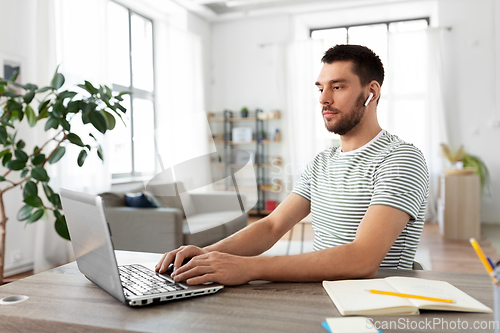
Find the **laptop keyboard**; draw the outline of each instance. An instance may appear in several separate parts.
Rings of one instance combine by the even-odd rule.
[[[160,276],[155,272],[141,265],[125,265],[119,267],[120,278],[124,289],[125,296],[130,296],[134,295],[139,296],[146,296],[161,293],[172,292],[186,289],[186,287],[165,276],[165,277]]]

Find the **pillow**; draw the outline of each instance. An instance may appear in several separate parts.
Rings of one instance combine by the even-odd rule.
[[[103,201],[105,207],[119,207],[126,206],[125,194],[119,193],[121,194],[110,192],[104,192],[106,193],[101,193],[100,195]]]
[[[125,199],[126,205],[130,207],[141,208],[158,208],[158,205],[156,205],[156,201],[152,202],[148,196],[144,193],[127,193],[129,194],[125,194]]]

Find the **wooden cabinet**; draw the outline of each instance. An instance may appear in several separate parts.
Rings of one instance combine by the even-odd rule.
[[[480,239],[480,180],[478,175],[473,174],[471,175],[448,175],[440,177],[440,186],[438,204],[438,220],[441,233],[445,238],[452,239],[468,239],[472,237]]]

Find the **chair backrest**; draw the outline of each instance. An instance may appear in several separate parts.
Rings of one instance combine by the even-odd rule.
[[[412,269],[415,270],[425,270],[425,268],[422,263],[419,262],[415,260],[413,262]]]

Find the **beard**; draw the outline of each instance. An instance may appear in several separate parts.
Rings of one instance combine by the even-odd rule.
[[[356,101],[355,105],[346,116],[342,111],[341,111],[328,105],[323,106],[322,111],[322,116],[324,111],[334,111],[340,114],[339,120],[335,123],[331,124],[325,119],[324,120],[325,126],[328,131],[340,135],[344,135],[351,131],[355,127],[359,124],[363,117],[365,112],[365,108],[364,103],[365,97],[361,93]]]

